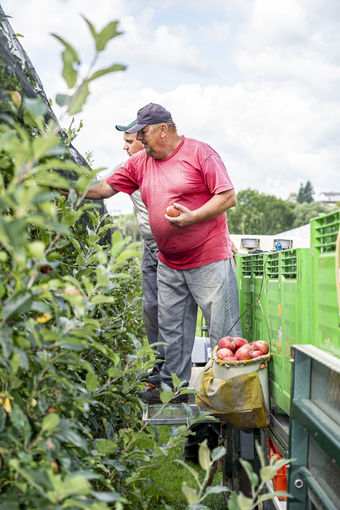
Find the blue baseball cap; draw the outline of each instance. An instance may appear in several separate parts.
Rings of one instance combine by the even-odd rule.
[[[154,124],[158,124],[166,122],[172,122],[172,117],[170,112],[160,105],[153,103],[149,103],[149,104],[140,109],[137,114],[137,123],[132,127],[127,129],[126,132],[130,134],[135,133],[142,129],[148,125]]]

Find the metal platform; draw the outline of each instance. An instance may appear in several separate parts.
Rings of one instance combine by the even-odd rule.
[[[201,411],[195,403],[195,394],[188,394],[189,402],[187,403],[170,403],[165,406],[161,404],[146,404],[145,410],[143,412],[143,422],[148,424],[157,425],[172,425],[189,424],[191,419],[200,414]],[[196,379],[203,367],[192,367],[191,379],[189,383],[189,389],[194,389]],[[207,419],[202,418],[202,423],[211,421],[208,417]]]
[[[162,404],[150,404],[146,405],[146,408],[143,413],[143,422],[148,424],[157,425],[180,425],[182,424],[189,425],[191,419],[199,414],[199,409],[197,405],[189,402],[189,403],[168,404],[164,408]]]

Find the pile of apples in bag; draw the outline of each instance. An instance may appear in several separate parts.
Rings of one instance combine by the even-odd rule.
[[[225,336],[220,339],[218,343],[216,354],[219,359],[226,362],[234,362],[247,360],[257,358],[269,353],[269,345],[265,341],[261,340],[253,341],[250,343],[245,339],[241,337],[235,337]]]

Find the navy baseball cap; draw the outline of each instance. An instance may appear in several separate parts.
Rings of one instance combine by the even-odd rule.
[[[153,103],[149,103],[149,104],[140,109],[137,114],[137,124],[125,131],[130,134],[135,133],[147,126],[147,125],[163,123],[164,122],[172,122],[172,117],[170,112],[160,105]]]
[[[120,125],[115,125],[116,129],[120,131],[126,132],[127,130],[131,128],[137,124],[137,119],[135,119],[135,120],[126,126]]]

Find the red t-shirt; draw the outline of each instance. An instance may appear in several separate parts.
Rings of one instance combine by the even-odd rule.
[[[168,223],[164,216],[167,207],[175,202],[193,210],[199,208],[216,194],[233,188],[226,169],[219,155],[208,145],[202,142],[182,137],[182,142],[169,157],[162,159],[156,159],[147,156],[144,150],[133,155],[125,164],[105,180],[113,189],[130,194],[140,187],[142,199],[148,210],[151,230],[156,240],[159,250],[159,259],[168,266],[175,269],[189,269],[232,257],[231,244],[228,232],[225,213],[213,218],[191,225],[180,228],[174,227]]]

